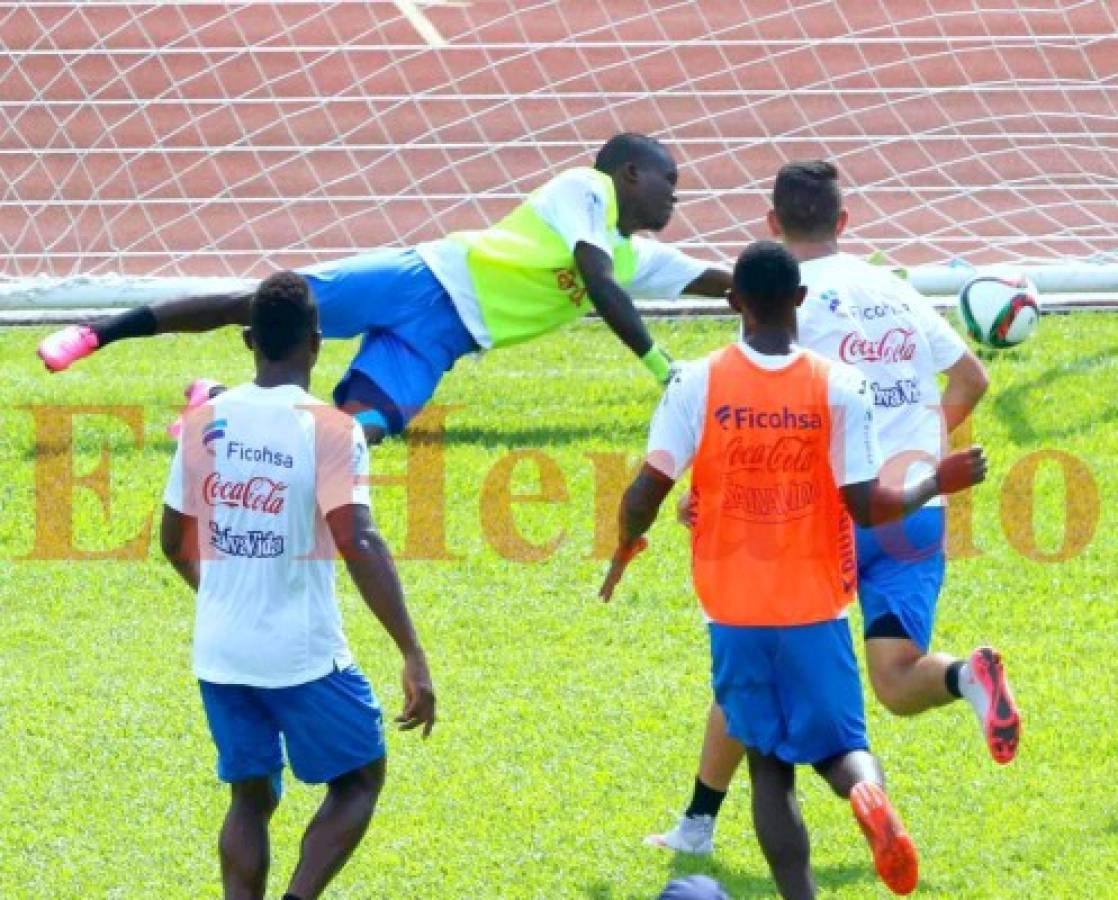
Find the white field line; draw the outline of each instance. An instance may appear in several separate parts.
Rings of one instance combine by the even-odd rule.
[[[419,4],[413,0],[395,0],[395,5],[401,13],[412,25],[429,46],[436,47],[445,47],[447,42],[420,8]]]

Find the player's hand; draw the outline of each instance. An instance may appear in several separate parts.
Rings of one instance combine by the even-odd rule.
[[[626,544],[619,546],[613,557],[605,579],[599,591],[599,596],[603,602],[609,602],[616,587],[629,563],[637,555],[646,549],[648,545],[647,539],[642,536]]]
[[[675,378],[684,370],[684,363],[679,362],[672,360],[669,366],[667,374],[661,385],[665,388],[671,384]]]
[[[403,683],[404,707],[402,714],[395,718],[400,730],[411,730],[423,725],[422,737],[427,739],[436,721],[435,709],[436,701],[431,678],[423,651],[419,651],[405,655],[402,679]]]
[[[987,473],[987,461],[982,446],[973,446],[967,449],[953,453],[941,460],[936,469],[936,478],[940,493],[944,495],[955,493],[966,489],[984,481]]]
[[[694,527],[697,510],[697,503],[694,494],[692,490],[688,490],[681,494],[677,503],[676,513],[678,522],[689,529]]]

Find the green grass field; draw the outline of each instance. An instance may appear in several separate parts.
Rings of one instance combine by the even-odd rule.
[[[435,676],[442,720],[426,744],[411,734],[390,736],[390,775],[372,830],[330,895],[351,898],[648,898],[676,873],[710,872],[739,897],[772,897],[768,874],[751,832],[745,784],[731,790],[720,825],[718,853],[708,863],[676,858],[641,846],[644,834],[668,826],[689,795],[708,695],[708,650],[688,576],[685,534],[665,519],[608,608],[593,596],[604,566],[593,554],[596,529],[613,528],[613,494],[594,474],[638,461],[657,388],[600,326],[586,324],[532,345],[460,364],[445,381],[435,402],[459,407],[448,414],[445,441],[428,431],[413,443],[412,513],[399,483],[376,489],[376,513],[394,548],[437,559],[403,559],[401,573]],[[207,371],[232,382],[249,378],[251,361],[235,333],[124,343],[58,377],[46,377],[31,352],[42,330],[0,331],[3,377],[0,427],[0,896],[7,898],[217,898],[216,835],[226,802],[189,665],[192,598],[148,542],[124,560],[28,559],[58,546],[69,518],[58,487],[70,464],[57,444],[40,452],[40,532],[36,538],[36,424],[60,420],[47,405],[132,405],[142,417],[143,448],[123,421],[99,414],[75,419],[73,473],[80,480],[107,459],[109,509],[82,483],[72,492],[73,543],[82,551],[126,549],[157,510],[173,446],[162,431],[187,377]],[[1030,345],[987,357],[994,384],[974,426],[992,461],[991,479],[974,495],[969,557],[953,563],[941,602],[936,647],[962,653],[987,640],[1003,649],[1026,718],[1021,756],[1005,770],[989,761],[969,708],[959,705],[902,721],[869,704],[871,737],[889,772],[891,790],[922,853],[922,896],[949,898],[1118,897],[1118,732],[1114,724],[1118,670],[1118,515],[1118,316],[1048,317]],[[807,770],[800,783],[817,875],[826,897],[885,897],[848,810]],[[341,594],[350,642],[391,716],[400,704],[397,655],[343,576]],[[320,795],[291,781],[274,823],[272,894],[278,898],[295,861],[299,836]],[[655,323],[654,331],[678,357],[696,356],[726,341],[729,322]],[[1083,465],[1066,490],[1055,463],[1044,463],[1027,491],[1028,454],[1050,449],[1070,454]],[[319,366],[314,390],[325,397],[351,349],[331,344]],[[377,475],[403,475],[409,446],[396,441],[374,454]],[[512,493],[549,498],[504,507],[510,465]],[[445,477],[445,517],[426,513]]]

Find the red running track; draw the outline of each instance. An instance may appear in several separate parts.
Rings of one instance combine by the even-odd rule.
[[[1089,256],[1118,248],[1118,15],[1108,2],[1045,4],[1047,11],[995,11],[994,0],[842,0],[838,2],[617,0],[416,4],[446,44],[432,47],[395,2],[128,4],[93,2],[0,3],[0,178],[0,274],[253,274],[391,243],[409,243],[490,221],[559,167],[586,162],[598,144],[619,128],[651,132],[673,143],[682,165],[682,205],[665,236],[725,257],[759,234],[772,173],[787,158],[825,156],[838,161],[849,187],[852,250],[880,248],[907,265],[963,255],[972,261]]]

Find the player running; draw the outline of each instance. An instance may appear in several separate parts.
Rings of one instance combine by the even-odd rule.
[[[430,399],[444,374],[465,354],[516,345],[551,331],[595,309],[624,344],[635,353],[661,384],[668,380],[671,358],[650,336],[630,298],[676,298],[684,293],[721,298],[730,288],[730,273],[635,233],[644,230],[659,232],[669,223],[676,201],[677,167],[668,149],[655,138],[624,132],[611,138],[598,152],[593,168],[571,168],[546,183],[495,225],[482,231],[462,232],[409,249],[386,249],[301,269],[317,300],[324,337],[344,339],[364,335],[359,352],[333,393],[336,405],[358,418],[370,443],[400,432]],[[118,340],[171,332],[201,332],[232,324],[248,325],[251,291],[154,303],[88,325],[68,327],[43,339],[37,352],[49,370],[56,372]],[[201,378],[187,389],[188,408],[206,400],[221,387]]]
[[[943,431],[952,431],[967,419],[986,390],[987,376],[982,364],[945,320],[907,283],[886,270],[839,251],[839,239],[847,223],[836,168],[823,161],[788,163],[776,176],[769,227],[799,261],[808,296],[798,311],[798,343],[830,359],[854,365],[866,376],[874,404],[879,437],[887,461],[881,482],[897,487],[917,482],[943,454]],[[941,501],[935,500],[899,523],[857,530],[858,592],[863,614],[866,657],[871,684],[880,702],[895,715],[914,715],[964,696],[975,711],[991,755],[999,763],[1007,763],[1016,755],[1021,720],[998,653],[990,647],[978,647],[965,661],[946,654],[929,652],[936,606],[945,573],[945,513]],[[649,843],[679,851],[704,854],[712,852],[716,817],[742,755],[739,745],[725,738],[725,723],[717,704],[711,705],[699,769],[690,805],[671,832],[648,837]],[[942,397],[935,376],[941,371],[948,378]]]
[[[918,877],[917,851],[886,796],[881,766],[868,750],[861,685],[845,610],[854,595],[856,572],[851,516],[860,526],[877,525],[915,511],[937,495],[962,490],[985,479],[986,462],[979,447],[952,454],[903,489],[879,482],[880,457],[868,380],[854,368],[794,346],[797,307],[805,296],[796,259],[778,244],[764,241],[745,250],[734,268],[731,304],[742,314],[744,339],[675,374],[651,424],[646,462],[622,499],[620,544],[601,594],[608,601],[629,560],[645,546],[644,536],[677,479],[691,466],[695,509],[692,548],[692,579],[709,624],[714,692],[729,734],[749,761],[755,831],[780,892],[786,899],[815,897],[808,842],[795,790],[795,765],[810,764],[851,807],[870,845],[877,871],[890,890],[904,895],[915,888]]]
[[[306,831],[285,900],[310,900],[319,896],[359,844],[369,823],[385,776],[385,747],[380,706],[347,646],[334,593],[334,554],[337,546],[361,595],[403,654],[404,713],[395,720],[405,729],[422,726],[425,738],[435,722],[435,699],[425,657],[411,623],[389,551],[371,523],[366,444],[358,424],[305,392],[320,343],[315,306],[303,278],[283,271],[264,280],[251,299],[246,342],[255,355],[256,380],[226,392],[188,415],[165,492],[161,540],[164,553],[197,596],[192,663],[218,756],[218,777],[231,784],[231,802],[218,843],[226,898],[264,898],[269,862],[268,824],[281,796],[284,755],[300,781],[327,785],[327,796]]]

